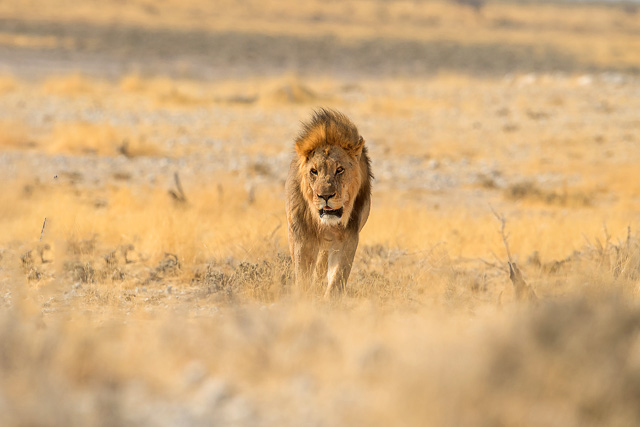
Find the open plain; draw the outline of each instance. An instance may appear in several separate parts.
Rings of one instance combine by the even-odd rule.
[[[210,1],[27,0],[0,5],[0,426],[337,426],[638,426],[640,420],[640,5],[524,2],[350,1]],[[347,113],[366,140],[375,174],[371,216],[363,231],[346,293],[326,303],[319,288],[302,294],[293,285],[284,208],[284,183],[299,125],[321,106]],[[508,258],[518,265],[534,297],[519,299],[509,278]]]

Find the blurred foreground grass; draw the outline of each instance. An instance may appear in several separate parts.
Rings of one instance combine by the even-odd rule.
[[[510,283],[501,269],[448,259],[442,254],[415,255],[383,246],[363,246],[347,294],[327,304],[319,301],[320,293],[299,295],[289,287],[290,266],[284,257],[267,253],[255,262],[213,259],[195,271],[170,255],[153,267],[125,252],[96,256],[90,242],[69,243],[59,275],[47,278],[46,267],[23,257],[21,271],[10,272],[12,263],[4,251],[0,324],[2,388],[0,419],[4,425],[273,425],[390,425],[613,425],[632,426],[640,419],[636,403],[640,393],[640,308],[637,301],[640,276],[640,241],[633,234],[624,242],[584,248],[569,259],[543,266],[532,260],[522,266],[538,294],[538,303],[516,303],[511,296]],[[31,281],[22,280],[28,269]]]
[[[0,370],[1,374],[0,421],[4,425],[307,425],[600,425],[634,426],[640,419],[636,403],[640,395],[640,240],[636,232],[621,226],[624,216],[602,231],[588,213],[547,217],[526,215],[527,205],[506,224],[512,251],[538,296],[538,302],[516,302],[508,277],[498,221],[490,214],[478,216],[472,211],[427,212],[420,204],[384,205],[394,197],[377,194],[376,209],[365,229],[347,293],[332,302],[321,302],[321,289],[302,295],[293,288],[277,188],[262,188],[248,204],[248,192],[225,180],[222,191],[186,191],[188,202],[179,202],[164,190],[135,189],[87,190],[64,186],[14,186],[3,192],[0,273]],[[38,240],[40,219],[48,217],[42,240]],[[589,242],[575,243],[590,228]]]

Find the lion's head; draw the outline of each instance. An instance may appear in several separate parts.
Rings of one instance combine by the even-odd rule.
[[[311,215],[323,226],[346,226],[352,214],[355,202],[364,182],[369,189],[369,167],[364,146],[364,140],[353,123],[341,113],[325,109],[317,111],[311,121],[305,125],[296,142],[295,148],[298,156],[297,166],[300,179],[300,189],[311,211]]]

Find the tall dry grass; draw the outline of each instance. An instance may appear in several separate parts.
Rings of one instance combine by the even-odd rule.
[[[270,274],[261,273],[260,265],[240,264],[227,280],[212,273],[189,284],[166,288],[167,280],[122,287],[116,282],[64,282],[42,286],[10,286],[2,319],[3,424],[80,424],[157,425],[222,423],[243,425],[356,424],[379,425],[490,425],[496,423],[511,425],[634,425],[638,420],[638,322],[637,289],[640,270],[638,239],[631,237],[629,251],[636,261],[623,274],[615,273],[585,250],[583,262],[571,273],[546,274],[544,279],[555,282],[549,287],[538,286],[539,304],[513,304],[495,292],[508,284],[489,280],[478,269],[466,270],[443,258],[426,268],[423,258],[408,266],[407,255],[389,255],[390,247],[369,254],[369,261],[387,263],[383,274],[354,277],[350,293],[329,304],[289,292],[257,294],[256,289],[283,285]],[[607,247],[606,252],[612,255],[622,248]]]
[[[186,203],[176,200],[166,189],[120,188],[91,189],[61,182],[6,186],[0,201],[0,281],[2,285],[0,325],[1,423],[8,426],[29,424],[66,425],[206,425],[213,423],[236,425],[495,425],[635,425],[640,418],[635,403],[638,399],[639,339],[640,246],[632,213],[525,201],[504,205],[511,252],[538,295],[538,303],[517,302],[506,271],[504,246],[491,210],[476,206],[430,209],[390,192],[376,192],[374,209],[363,234],[347,293],[329,303],[321,302],[321,288],[304,294],[293,290],[280,188],[261,186],[252,195],[229,179],[211,177],[223,188],[185,186]],[[608,220],[604,230],[597,215]]]

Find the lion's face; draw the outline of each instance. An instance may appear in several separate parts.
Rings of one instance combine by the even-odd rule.
[[[322,225],[331,226],[345,226],[352,212],[354,200],[361,183],[360,173],[357,165],[358,159],[347,153],[342,147],[326,145],[315,149],[302,165],[302,171],[304,178],[301,183],[303,192],[315,217],[319,220]]]

